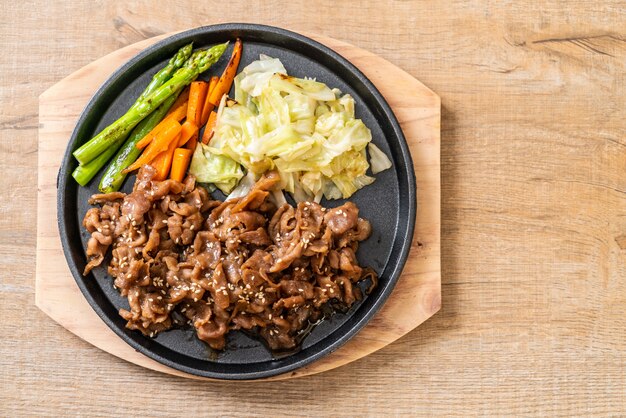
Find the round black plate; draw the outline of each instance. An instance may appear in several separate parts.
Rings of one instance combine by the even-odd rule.
[[[172,36],[146,49],[116,71],[97,92],[84,110],[71,137],[58,177],[58,223],[65,255],[76,282],[93,308],[109,327],[136,350],[170,367],[200,376],[223,379],[255,379],[284,373],[310,363],[334,351],[359,331],[378,310],[392,291],[406,260],[413,234],[416,205],[415,175],[410,154],[399,124],[385,100],[370,81],[348,61],[322,44],[298,34],[274,27],[246,24],[226,24],[198,28]],[[345,313],[338,313],[319,324],[303,342],[300,351],[279,356],[271,354],[262,343],[241,332],[231,332],[227,339],[227,347],[223,352],[215,353],[196,337],[193,330],[178,329],[162,333],[154,339],[144,337],[140,332],[127,330],[118,310],[129,305],[113,287],[105,267],[100,267],[84,278],[81,274],[85,265],[85,249],[88,236],[80,224],[89,206],[86,200],[97,191],[100,174],[86,187],[77,186],[71,175],[77,164],[70,153],[120,116],[129,108],[157,70],[182,46],[192,41],[197,49],[236,38],[241,36],[244,46],[240,69],[263,54],[281,59],[289,74],[300,77],[312,77],[353,96],[356,101],[356,115],[372,130],[373,140],[392,160],[393,168],[377,175],[375,183],[358,192],[350,199],[359,206],[361,215],[371,221],[374,234],[359,248],[358,257],[361,264],[373,267],[380,276],[378,289]],[[221,73],[230,54],[230,47],[218,64],[202,75],[201,79]],[[126,192],[131,189],[134,178],[129,178],[124,187]],[[344,202],[332,201],[324,205],[336,206]]]

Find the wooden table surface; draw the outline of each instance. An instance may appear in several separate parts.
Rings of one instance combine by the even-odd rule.
[[[157,415],[288,416],[478,415],[615,416],[626,414],[626,12],[624,1],[518,2],[445,1],[292,2],[174,2],[170,4],[91,1],[55,2],[29,5],[2,1],[0,25],[0,241],[0,415],[153,416]],[[95,59],[125,45],[161,33],[228,21],[257,22],[328,35],[375,52],[417,77],[442,97],[442,310],[416,330],[381,351],[334,371],[295,380],[271,383],[220,383],[192,381],[142,369],[98,350],[61,328],[34,306],[34,276],[38,95],[57,81]]]

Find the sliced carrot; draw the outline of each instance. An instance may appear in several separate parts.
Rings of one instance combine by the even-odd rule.
[[[185,145],[185,148],[195,151],[196,147],[198,143],[198,132],[196,132],[189,140]]]
[[[166,118],[175,112],[180,111],[180,109],[184,107],[184,113],[186,116],[187,106],[188,102],[190,93],[190,88],[188,85],[182,92],[172,106],[166,115]]]
[[[181,133],[182,127],[178,122],[172,119],[169,119],[170,122],[168,126],[163,129],[146,148],[138,159],[126,169],[124,170],[124,174],[139,168],[145,164],[149,163],[159,154],[167,150],[171,143],[176,141]]]
[[[167,125],[168,118],[166,118],[156,126],[145,136],[139,141],[135,145],[137,149],[142,149],[149,145],[160,133],[165,125]]]
[[[172,141],[169,145],[166,151],[160,153],[150,164],[155,168],[157,172],[153,180],[162,181],[168,177],[172,163],[174,152],[177,147],[176,145],[178,138],[174,138],[177,140]],[[178,136],[182,135],[179,132]]]
[[[176,121],[175,119],[166,117],[158,124],[145,136],[135,145],[137,149],[142,149],[149,145],[163,130],[168,128],[172,126]]]
[[[181,182],[183,181],[193,153],[192,150],[184,148],[176,148],[174,152],[170,173],[170,178]]]
[[[226,67],[217,84],[211,93],[209,102],[214,106],[218,106],[222,96],[228,93],[233,82],[242,54],[242,41],[238,38],[235,43],[231,57]]]
[[[198,129],[196,124],[186,119],[182,126],[182,130],[180,139],[177,147],[182,147],[195,135],[197,135]]]
[[[216,122],[217,114],[214,110],[210,114],[210,115],[203,134],[202,141],[204,144],[208,144],[213,136]]]
[[[204,126],[207,122],[209,118],[210,112],[215,108],[210,102],[210,97],[211,93],[217,84],[219,80],[219,76],[212,76],[209,82],[209,86],[207,95],[203,106],[202,113],[199,126],[200,127]]]
[[[172,113],[167,116],[156,126],[143,138],[137,142],[136,146],[138,149],[142,149],[146,147],[163,129],[171,124],[172,120],[180,122],[185,118],[187,109],[187,103],[185,102],[184,104]]]
[[[192,122],[196,125],[199,125],[202,113],[202,108],[206,98],[208,89],[209,87],[209,83],[202,81],[195,81],[191,83],[189,100],[189,104],[187,110],[187,120]]]
[[[188,106],[188,102],[185,102],[184,104],[177,109],[172,112],[169,116],[166,116],[166,118],[174,119],[180,122],[187,116]]]

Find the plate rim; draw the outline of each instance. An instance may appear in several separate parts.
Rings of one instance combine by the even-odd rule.
[[[406,264],[415,228],[417,205],[416,181],[414,167],[408,144],[398,121],[387,101],[374,84],[353,64],[331,48],[317,41],[299,33],[274,26],[246,23],[226,23],[215,25],[201,26],[168,36],[147,47],[132,57],[108,76],[92,96],[77,120],[67,145],[57,177],[57,224],[66,261],[74,279],[90,306],[115,334],[136,350],[159,363],[183,372],[202,377],[225,380],[249,380],[265,378],[284,374],[310,364],[335,351],[359,332],[372,319],[385,303],[395,287]],[[69,234],[67,230],[65,203],[67,183],[71,173],[69,161],[72,155],[71,145],[76,141],[80,128],[89,118],[95,106],[109,88],[139,62],[181,39],[191,38],[221,31],[239,32],[243,33],[252,31],[265,32],[295,40],[315,49],[321,54],[326,55],[355,76],[375,100],[398,140],[396,145],[401,149],[399,153],[405,165],[404,170],[398,171],[398,178],[405,176],[406,186],[399,186],[402,191],[407,190],[408,194],[405,198],[408,204],[405,232],[398,230],[394,243],[401,240],[400,253],[388,276],[388,282],[368,311],[343,334],[330,343],[301,360],[267,370],[236,373],[215,371],[190,367],[162,356],[131,338],[116,325],[95,299],[86,285],[83,277],[72,258]],[[323,60],[319,62],[330,71],[336,74]],[[321,343],[333,334],[329,334],[317,343]]]

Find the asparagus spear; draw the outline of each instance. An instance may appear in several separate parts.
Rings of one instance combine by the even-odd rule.
[[[102,177],[99,186],[99,190],[104,193],[109,193],[119,190],[127,175],[122,171],[136,160],[143,150],[136,148],[136,144],[150,132],[163,118],[174,103],[182,90],[169,97],[153,112],[136,126],[131,134],[112,160]]]
[[[157,72],[153,77],[151,81],[140,96],[135,103],[136,104],[142,101],[151,94],[159,87],[172,77],[175,72],[185,64],[192,54],[193,44],[192,42],[179,50],[170,60],[167,65]]]
[[[118,146],[118,145],[108,148],[107,150],[94,159],[88,163],[84,165],[79,165],[72,173],[72,175],[77,182],[77,183],[84,187],[93,177],[107,162],[117,150]]]
[[[88,142],[76,150],[73,154],[80,164],[85,164],[97,157],[108,148],[117,142],[130,129],[134,128],[137,124],[166,100],[170,96],[193,81],[200,73],[205,71],[218,60],[225,50],[228,42],[211,48],[193,53],[183,67],[176,71],[172,77],[152,93],[134,105],[121,117],[102,131]]]

